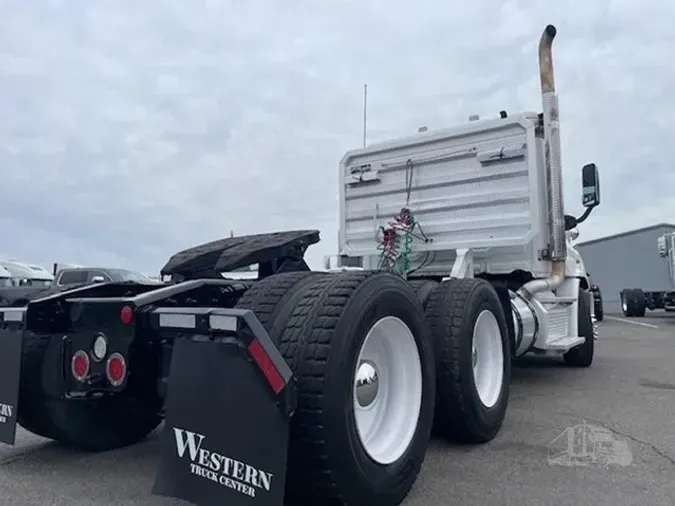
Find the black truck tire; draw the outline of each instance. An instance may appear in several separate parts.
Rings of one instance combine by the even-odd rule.
[[[604,317],[604,311],[602,293],[599,288],[595,290],[597,291],[592,291],[593,314],[597,322],[603,321]]]
[[[20,390],[18,423],[25,429],[39,436],[58,441],[63,444],[87,451],[103,451],[123,447],[141,441],[161,423],[161,419],[156,410],[149,409],[137,400],[127,397],[111,397],[94,400],[71,400],[53,399],[46,395],[42,386],[44,362],[51,336],[34,334],[26,331],[23,342],[22,367]]]
[[[591,367],[594,356],[594,348],[595,338],[591,312],[589,292],[580,288],[579,292],[578,315],[578,330],[579,336],[585,338],[584,343],[573,348],[563,355],[564,362],[569,365],[579,367]]]
[[[322,504],[358,506],[395,506],[405,498],[415,481],[422,465],[431,434],[435,397],[435,371],[432,344],[421,303],[405,280],[388,272],[347,271],[315,278],[303,288],[281,338],[280,350],[294,372],[298,389],[298,407],[291,421],[286,493],[288,502],[295,504]],[[360,406],[371,400],[371,413],[379,414],[381,425],[370,426],[371,433],[364,426]],[[379,357],[393,357],[390,363],[379,363],[371,339],[379,340],[387,352]],[[389,456],[372,448],[370,438],[382,438],[380,448],[398,447]],[[413,400],[394,402],[402,393],[408,393]],[[357,372],[367,373],[357,385],[355,378]],[[378,389],[385,389],[386,395],[379,395]]]
[[[433,290],[425,312],[435,346],[437,377],[437,400],[435,430],[441,436],[463,443],[486,443],[496,436],[504,421],[508,404],[511,375],[511,361],[510,338],[502,304],[493,286],[487,280],[467,278],[446,280]],[[482,361],[483,368],[474,373],[474,359],[477,365]],[[495,376],[482,376],[486,371],[496,371]],[[476,380],[476,374],[482,379]]]
[[[433,280],[427,279],[413,279],[408,281],[409,284],[422,303],[422,304],[425,309],[431,293],[439,284],[439,282]]]
[[[601,299],[596,302],[594,300],[595,308],[595,312],[594,310],[596,321],[600,322],[604,320],[604,311],[602,299]]]
[[[632,289],[623,289],[620,294],[623,315],[627,317],[644,317],[645,315],[647,303],[645,294],[643,290],[634,288]]]
[[[620,301],[623,315],[626,317],[630,317],[634,316],[634,303],[631,295],[632,289],[623,289],[620,293]]]
[[[25,332],[23,342],[21,380],[20,386],[18,423],[25,429],[42,437],[55,440],[63,444],[87,451],[105,451],[134,444],[142,440],[162,422],[158,406],[150,406],[140,400],[128,395],[109,396],[97,399],[69,400],[51,398],[45,392],[43,386],[43,371],[49,345],[54,336],[34,334],[30,332]]]
[[[69,400],[46,400],[46,412],[57,430],[55,439],[61,443],[81,450],[93,452],[107,451],[135,444],[141,441],[157,428],[162,420],[158,406],[149,406],[142,400],[131,395],[114,395],[95,399],[77,401]]]
[[[19,404],[19,424],[28,431],[36,434],[85,451],[105,451],[134,444],[142,440],[156,428],[162,421],[157,409],[147,405],[139,400],[129,396],[115,396],[86,400],[65,400],[51,398],[45,394],[42,384],[45,356],[52,336],[38,335],[26,332],[24,336]]]
[[[647,300],[645,292],[641,289],[637,288],[632,290],[633,294],[633,298],[635,301],[636,306],[635,315],[637,317],[644,317],[646,312],[647,306]]]
[[[284,330],[295,306],[304,293],[303,289],[319,276],[326,276],[326,272],[301,271],[276,274],[263,279],[247,290],[237,303],[235,308],[252,310],[269,335],[274,344],[279,347]]]
[[[54,425],[47,411],[47,399],[42,389],[42,372],[44,358],[51,336],[37,335],[30,332],[24,332],[22,343],[22,353],[21,376],[19,400],[18,423],[29,432],[48,439],[58,439],[59,434],[58,427]]]

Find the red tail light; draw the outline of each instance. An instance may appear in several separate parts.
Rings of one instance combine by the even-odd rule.
[[[268,355],[258,340],[255,339],[249,344],[248,349],[251,355],[265,376],[269,384],[275,393],[277,394],[285,387],[285,381]]]
[[[127,370],[126,362],[123,356],[119,353],[113,353],[108,359],[106,366],[106,372],[107,378],[111,385],[116,387],[122,384],[126,378]]]
[[[73,376],[77,381],[82,382],[87,378],[89,372],[90,364],[89,357],[87,353],[83,350],[78,350],[73,356],[71,362],[71,372]]]
[[[120,318],[123,324],[128,325],[132,323],[134,317],[134,313],[132,308],[129,306],[124,306],[121,311],[120,314]]]

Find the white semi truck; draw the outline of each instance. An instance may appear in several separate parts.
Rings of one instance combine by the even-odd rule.
[[[15,281],[15,286],[22,286],[45,287],[49,286],[55,277],[41,266],[13,260],[0,260],[0,266],[9,271]]]
[[[539,51],[543,114],[529,112],[469,123],[452,129],[433,131],[349,152],[341,162],[340,264],[372,269],[382,265],[391,253],[388,238],[392,230],[398,239],[398,255],[408,257],[407,279],[437,281],[447,278],[481,278],[489,281],[500,296],[506,312],[512,315],[513,354],[518,357],[528,352],[563,355],[573,362],[591,365],[593,343],[584,337],[588,329],[588,278],[581,256],[568,240],[578,223],[584,221],[600,200],[598,171],[594,163],[583,166],[582,204],[587,210],[578,220],[564,213],[558,100],[555,91],[550,43],[556,30],[549,26],[541,41]]]
[[[0,440],[12,444],[17,423],[40,435],[93,452],[136,443],[165,421],[159,466],[153,492],[211,506],[310,504],[395,506],[403,501],[418,477],[434,425],[439,436],[479,445],[496,437],[507,414],[512,358],[531,353],[559,356],[572,366],[589,367],[594,356],[594,335],[589,284],[581,257],[568,241],[569,235],[599,202],[598,171],[593,163],[583,167],[583,216],[578,219],[564,213],[558,102],[554,85],[551,49],[556,28],[547,26],[538,45],[544,114],[527,112],[416,135],[347,152],[339,165],[340,220],[339,253],[350,269],[338,272],[311,272],[303,258],[307,248],[320,240],[316,230],[278,232],[226,238],[174,254],[160,272],[176,281],[161,285],[142,283],[97,283],[33,300],[24,308],[0,309],[0,401],[19,415],[0,424]],[[257,280],[226,279],[221,275],[257,263]]]

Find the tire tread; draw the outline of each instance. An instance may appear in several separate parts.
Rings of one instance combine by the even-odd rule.
[[[471,401],[465,394],[465,382],[462,367],[462,343],[465,338],[463,326],[465,312],[475,290],[482,284],[488,285],[493,290],[492,285],[485,280],[473,278],[453,278],[443,282],[431,292],[425,312],[435,344],[438,386],[437,385],[438,398],[436,412],[436,431],[447,437],[462,443],[483,443],[492,439],[501,427],[502,420],[495,426],[488,429],[479,425],[471,408]],[[501,304],[495,291],[497,318],[502,324],[502,334],[508,345],[510,341]],[[510,377],[510,352],[504,354],[506,369],[504,380],[505,395],[508,396]]]

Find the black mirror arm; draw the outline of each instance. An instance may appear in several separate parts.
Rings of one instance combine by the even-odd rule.
[[[564,215],[565,231],[568,231],[573,229],[580,223],[586,220],[594,207],[590,207],[585,209],[584,213],[578,218],[570,215]]]
[[[578,218],[576,220],[577,223],[581,223],[586,220],[592,211],[594,207],[590,207],[586,208],[583,214]]]

